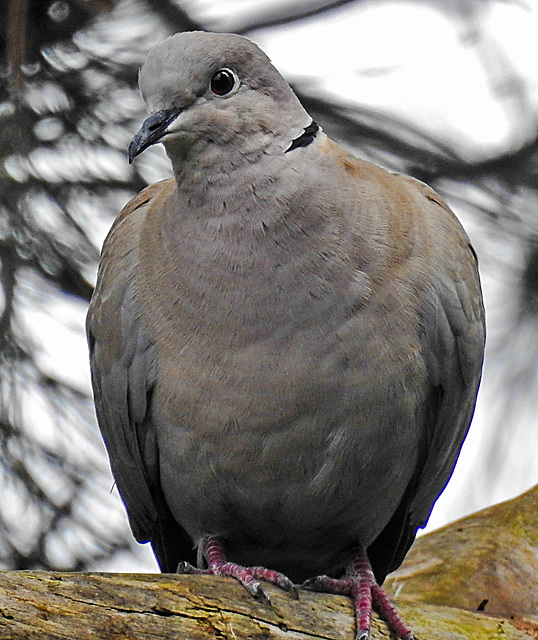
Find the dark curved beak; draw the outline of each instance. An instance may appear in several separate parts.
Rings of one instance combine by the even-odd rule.
[[[133,159],[148,147],[159,141],[162,136],[164,136],[170,123],[181,113],[182,109],[177,108],[173,109],[159,111],[149,116],[143,123],[140,129],[133,138],[128,149],[128,155],[129,163],[132,163]]]

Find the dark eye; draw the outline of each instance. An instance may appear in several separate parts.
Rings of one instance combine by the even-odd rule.
[[[220,96],[230,93],[234,87],[236,80],[233,72],[225,68],[217,71],[211,79],[210,87],[213,93]]]

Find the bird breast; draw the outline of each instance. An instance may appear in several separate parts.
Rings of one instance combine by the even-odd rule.
[[[328,524],[343,532],[342,548],[356,539],[367,544],[381,531],[394,511],[415,465],[419,432],[416,423],[424,374],[416,335],[401,334],[397,313],[391,324],[379,323],[379,316],[387,316],[391,293],[375,297],[370,277],[354,256],[355,237],[343,219],[321,199],[318,207],[310,201],[308,218],[304,213],[305,195],[286,202],[286,218],[251,211],[249,216],[226,217],[223,207],[201,208],[176,191],[167,205],[156,208],[161,218],[145,221],[140,244],[140,266],[136,287],[142,315],[155,339],[159,373],[152,400],[152,421],[158,434],[161,483],[172,512],[195,540],[208,533],[227,534],[236,539],[263,537],[268,518],[276,525],[263,547],[284,544],[289,547],[307,531],[318,531],[325,541]],[[389,470],[378,466],[388,459],[395,461]],[[398,339],[402,344],[396,352],[391,346]]]

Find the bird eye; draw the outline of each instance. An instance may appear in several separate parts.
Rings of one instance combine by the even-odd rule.
[[[219,96],[223,96],[231,92],[235,85],[236,79],[232,71],[225,68],[217,71],[213,76],[211,80],[210,87],[212,92]]]

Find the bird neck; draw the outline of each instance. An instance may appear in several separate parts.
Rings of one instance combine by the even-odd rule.
[[[301,190],[300,174],[290,154],[280,151],[271,153],[257,150],[246,153],[223,152],[215,147],[198,156],[196,163],[187,161],[175,168],[177,209],[183,212],[183,220],[191,216],[206,222],[213,219],[220,228],[234,229],[252,228],[264,233],[264,225],[272,228],[294,214],[296,206],[300,208],[299,194]]]
[[[203,273],[216,272],[223,278],[234,280],[240,273],[242,282],[248,273],[257,274],[276,270],[280,273],[289,270],[290,278],[295,270],[302,270],[307,263],[309,273],[318,274],[329,268],[334,260],[334,256],[349,239],[340,237],[342,229],[341,212],[328,205],[323,196],[312,193],[301,167],[303,163],[309,167],[308,149],[303,148],[273,156],[264,154],[248,163],[226,164],[206,170],[185,167],[180,175],[176,177],[176,188],[160,211],[163,220],[153,220],[149,233],[160,235],[158,252],[176,274],[192,273],[198,269]],[[163,236],[159,229],[167,229]]]

